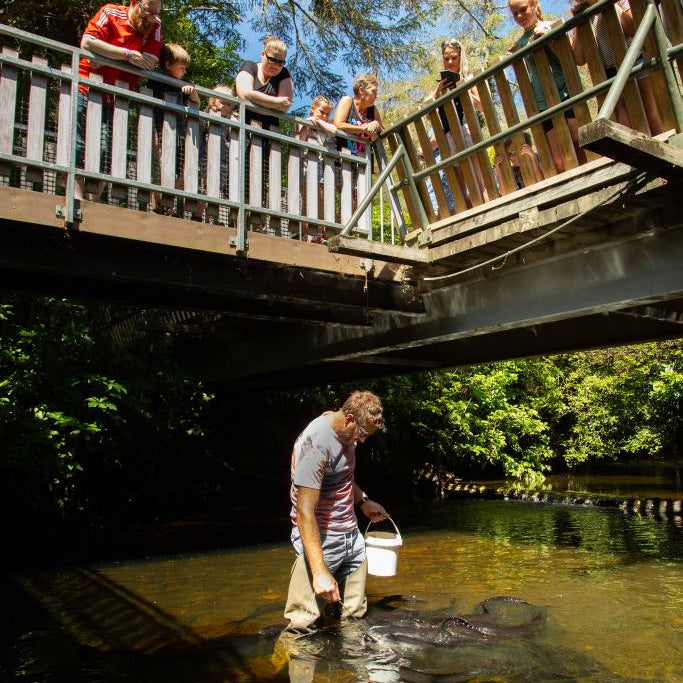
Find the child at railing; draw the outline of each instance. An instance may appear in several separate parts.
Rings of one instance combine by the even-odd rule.
[[[307,119],[317,127],[301,125],[297,126],[297,136],[300,140],[313,142],[323,147],[327,146],[337,131],[337,127],[329,121],[334,105],[330,99],[323,95],[318,95],[313,99]],[[324,178],[324,159],[322,154],[318,154],[318,171],[317,175],[319,218],[321,214],[323,200]],[[326,244],[324,227],[318,226],[309,226],[305,227],[306,241]],[[308,178],[308,155],[306,154],[304,165],[304,177],[307,182],[316,182],[316,179]]]
[[[544,179],[537,153],[533,150],[531,137],[526,131],[523,135],[524,141],[520,148],[520,153],[518,154],[511,138],[505,140],[505,148],[507,160],[511,168],[516,189],[521,189],[525,187],[521,166],[522,159],[533,176],[535,182],[539,182]],[[499,187],[499,191],[503,195],[509,192],[505,187],[502,181],[502,172],[501,168],[506,162],[506,158],[500,154],[496,154],[494,158],[494,168]]]
[[[227,170],[228,158],[227,154],[230,146],[230,129],[226,126],[221,126],[220,134],[219,185],[219,193],[226,198],[228,194],[228,175]],[[231,101],[215,96],[210,96],[207,105],[203,112],[221,118],[235,120],[239,119],[237,107]],[[206,192],[207,186],[207,172],[209,145],[209,123],[203,120],[200,153],[201,179],[200,191]],[[234,96],[233,90],[229,86],[222,84],[218,84],[213,87],[214,91],[230,97]],[[192,220],[202,221],[202,214],[207,205],[205,202],[200,202],[193,213]],[[226,221],[219,221],[223,225]]]
[[[615,77],[618,67],[610,41],[605,17],[602,13],[591,17],[590,22],[596,41],[600,58],[605,69],[605,73],[608,78]],[[637,82],[651,134],[656,135],[662,132],[662,125],[653,89],[650,81],[646,74],[642,74],[637,77]],[[635,33],[635,25],[628,0],[617,0],[614,5],[627,45],[629,45]],[[578,35],[578,31],[574,29],[570,39],[576,63],[580,66],[586,64],[586,57],[584,53],[584,48]],[[615,108],[615,112],[618,122],[628,127],[632,127],[624,100],[620,98]],[[599,0],[581,0],[577,2],[570,0],[572,14],[576,15],[597,2]]]
[[[190,56],[186,50],[177,43],[164,43],[160,53],[160,72],[165,75],[178,80],[183,79],[191,60]],[[198,106],[200,102],[199,96],[194,86],[187,83],[180,85],[164,83],[159,81],[152,81],[151,88],[154,97],[163,100],[186,106],[190,103]],[[175,189],[182,189],[184,185],[182,167],[185,129],[184,118],[174,112],[170,112],[176,119],[175,164]],[[166,110],[160,107],[154,107],[154,129],[153,148],[155,152],[155,160],[158,167],[163,163],[161,152],[162,137],[164,118]],[[158,213],[163,213],[164,209],[160,206],[160,193],[152,193],[152,210]],[[166,211],[171,215],[175,215],[174,209],[170,208]]]
[[[550,22],[544,21],[539,0],[509,0],[509,8],[515,21],[524,31],[523,35],[515,42],[510,51],[514,52],[525,47],[531,42],[540,38],[551,30]],[[534,55],[529,55],[523,59],[528,70],[536,104],[539,113],[549,109]],[[552,75],[561,101],[568,99],[569,95],[565,79],[559,59],[553,51],[552,43],[545,46],[544,51],[550,66]],[[565,167],[552,119],[546,119],[542,124],[547,136],[554,164],[558,172],[563,172]],[[584,163],[586,159],[585,153],[580,147],[578,141],[578,123],[573,111],[571,109],[563,111],[579,163]]]

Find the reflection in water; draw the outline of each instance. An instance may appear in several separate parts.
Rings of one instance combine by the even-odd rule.
[[[674,523],[622,514],[618,511],[495,501],[455,501],[445,504],[421,505],[419,510],[392,510],[404,535],[397,577],[369,579],[370,613],[366,622],[318,635],[302,646],[303,657],[289,659],[276,651],[276,638],[258,635],[263,628],[281,623],[292,556],[287,544],[62,569],[16,576],[17,589],[5,599],[5,622],[0,650],[0,680],[40,683],[204,683],[290,680],[290,669],[317,682],[427,680],[438,673],[440,681],[453,680],[525,682],[560,681],[683,683],[683,571],[683,532]],[[406,642],[385,649],[365,636],[365,629],[400,610],[461,615],[474,614],[478,603],[492,596],[515,596],[546,609],[547,619],[538,632],[504,639],[478,638],[454,649]]]

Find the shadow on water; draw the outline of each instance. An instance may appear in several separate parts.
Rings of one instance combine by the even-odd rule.
[[[681,600],[683,596],[683,531],[674,524],[610,510],[513,502],[468,500],[391,510],[405,537],[396,578],[371,578],[368,587],[371,609],[365,621],[300,642],[298,653],[277,647],[276,639],[258,635],[267,625],[280,624],[293,552],[286,543],[24,572],[2,585],[4,613],[0,646],[0,680],[27,683],[253,683],[257,681],[308,683],[464,681],[498,683],[624,683],[628,682],[683,683]],[[477,612],[486,597],[517,596],[542,608],[547,618],[528,633],[483,634],[475,629],[448,646],[442,630],[434,640],[411,641],[410,628],[421,630],[433,619],[455,632],[463,619],[474,626],[501,627],[517,625],[511,613],[502,624]],[[409,636],[379,639],[382,625],[395,632],[398,623]]]

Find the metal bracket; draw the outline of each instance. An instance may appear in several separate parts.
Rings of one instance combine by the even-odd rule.
[[[367,273],[371,273],[374,268],[374,259],[364,258],[366,259],[361,259],[360,264],[361,269]]]
[[[56,205],[55,210],[55,218],[65,219],[67,211],[65,206],[61,205]],[[78,221],[82,221],[82,211],[80,208],[74,210],[74,220]]]

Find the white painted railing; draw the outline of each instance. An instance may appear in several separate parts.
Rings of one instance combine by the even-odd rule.
[[[103,84],[97,74],[86,80],[78,76],[78,59],[90,53],[0,24],[0,184],[11,184],[64,196],[66,223],[77,226],[79,206],[73,200],[74,190],[81,186],[88,197],[143,211],[155,211],[238,227],[238,248],[246,249],[248,229],[304,240],[330,236],[340,231],[370,188],[370,145],[362,155],[353,155],[346,144],[351,137],[339,133],[325,147],[296,138],[296,127],[305,121],[261,109],[219,92],[197,87],[203,101],[212,96],[231,101],[239,115],[230,120],[196,108],[153,98],[150,79],[179,83],[153,72],[139,72],[147,80],[138,91],[130,91],[122,80],[111,86]],[[79,106],[78,84],[88,88],[83,153],[77,153]],[[276,118],[279,124],[266,131],[251,119],[258,113]],[[356,232],[372,238],[370,208],[359,222]],[[136,69],[97,56],[97,60],[130,72]]]

